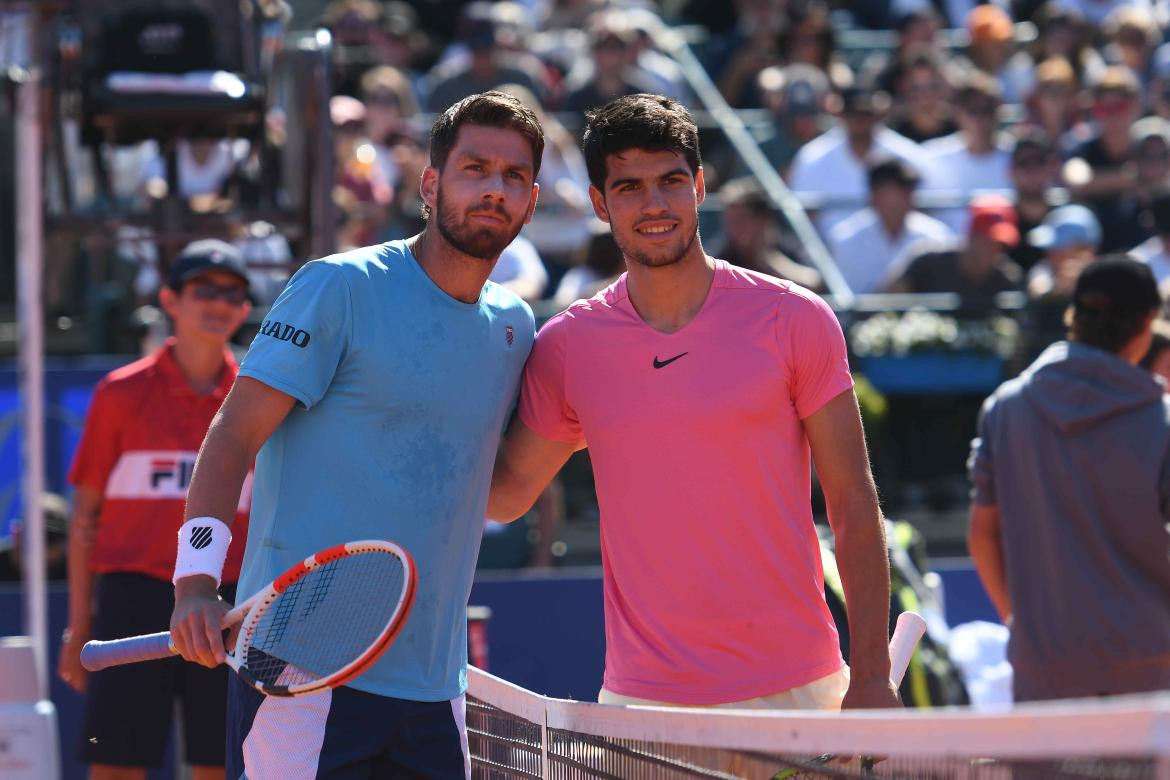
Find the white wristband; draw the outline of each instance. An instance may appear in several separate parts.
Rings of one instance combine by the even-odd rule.
[[[219,585],[231,538],[230,529],[224,522],[212,517],[197,517],[186,521],[179,530],[176,563],[172,582],[194,575],[206,575],[212,577]]]

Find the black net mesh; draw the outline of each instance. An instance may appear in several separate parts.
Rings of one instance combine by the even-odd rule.
[[[876,759],[859,754],[802,754],[786,749],[733,749],[720,746],[743,740],[728,739],[743,713],[713,712],[686,712],[691,745],[661,740],[663,714],[645,710],[625,713],[620,726],[598,705],[552,700],[530,694],[536,705],[519,698],[525,694],[512,686],[501,699],[498,692],[507,684],[473,669],[467,704],[467,723],[474,778],[488,780],[520,778],[641,780],[651,778],[745,778],[767,780],[795,778],[902,778],[920,780],[1056,780],[1079,778],[1129,780],[1170,778],[1170,737],[1163,709],[1150,710],[1147,717],[1124,714],[1136,723],[1161,723],[1160,729],[1150,727],[1148,747],[1143,750],[1124,745],[1102,749],[1102,755],[1087,755],[1078,746],[1077,729],[1099,729],[1092,719],[1070,725],[1059,717],[1039,718],[1029,739],[1012,741],[1010,731],[1020,727],[1006,715],[1001,723],[971,714],[970,735],[960,723],[945,747],[919,721],[891,719],[888,728],[913,735],[916,728],[923,733],[920,755],[902,739],[895,753]],[[776,743],[787,744],[795,729],[791,713],[775,713]],[[839,730],[821,729],[845,748],[851,742],[848,723]],[[997,737],[1015,745],[999,754],[994,747]],[[573,728],[554,728],[551,723],[558,718],[572,720]],[[540,700],[547,703],[547,711],[559,713],[542,723]],[[631,731],[631,738],[614,737],[615,728]],[[634,738],[639,729],[656,739]],[[1021,745],[1030,746],[1029,755],[1021,756]],[[1116,732],[1120,721],[1106,727]],[[1082,742],[1094,742],[1088,733]],[[1102,723],[1114,716],[1104,713]]]

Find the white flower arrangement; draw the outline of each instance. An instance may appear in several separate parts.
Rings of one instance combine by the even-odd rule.
[[[923,309],[912,309],[905,312],[885,312],[877,314],[855,324],[849,329],[850,345],[858,357],[899,356],[928,352],[971,353],[995,356],[1006,359],[1013,355],[1019,342],[1020,330],[1016,320],[1001,314],[993,314],[983,319],[963,319]]]

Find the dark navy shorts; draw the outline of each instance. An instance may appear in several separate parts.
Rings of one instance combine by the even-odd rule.
[[[90,675],[86,692],[79,758],[87,763],[137,767],[153,767],[161,765],[171,731],[176,698],[180,703],[185,762],[195,765],[222,766],[225,760],[225,746],[228,668],[211,669],[176,658],[113,667]],[[93,624],[93,639],[106,640],[167,630],[173,608],[173,585],[141,574],[113,573],[99,576],[96,583],[96,611]],[[219,590],[227,601],[235,601],[235,585],[225,585]]]
[[[266,697],[232,674],[229,683],[227,778],[252,780],[328,778],[332,780],[369,779],[467,780],[471,774],[465,723],[465,697],[436,702],[421,702],[381,696],[344,687],[296,698]]]

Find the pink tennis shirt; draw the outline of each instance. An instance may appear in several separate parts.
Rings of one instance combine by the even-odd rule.
[[[590,300],[575,303],[542,327],[525,370],[519,413],[525,424],[544,438],[590,447],[601,514],[606,642],[605,688],[619,694],[666,702],[701,705],[738,701],[788,690],[838,671],[843,665],[837,632],[824,598],[821,560],[810,504],[810,450],[800,421],[852,386],[843,334],[834,314],[818,296],[798,286],[717,261],[713,283],[701,311],[683,329],[667,335],[652,328],[639,317],[628,298],[625,276]]]

